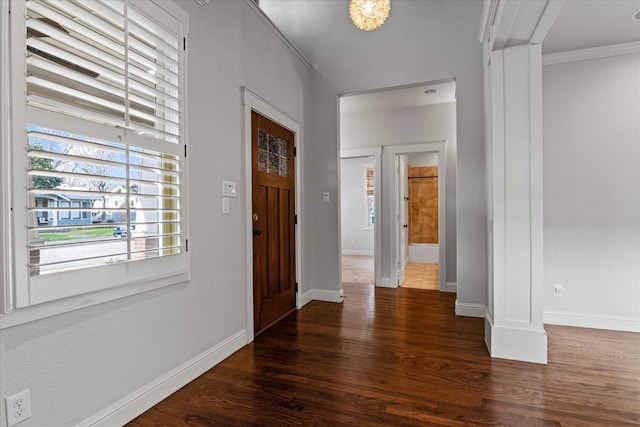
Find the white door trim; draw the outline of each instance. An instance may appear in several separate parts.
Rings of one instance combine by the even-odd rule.
[[[247,343],[252,342],[254,338],[253,281],[253,249],[252,194],[252,161],[251,138],[251,111],[255,111],[293,132],[294,136],[294,142],[297,152],[295,159],[295,190],[296,204],[295,208],[298,218],[295,241],[296,249],[296,280],[299,284],[296,296],[296,305],[298,309],[302,307],[300,289],[302,289],[300,280],[303,268],[301,256],[301,248],[303,224],[302,206],[301,177],[301,160],[303,156],[303,141],[300,124],[293,118],[246,87],[241,87],[242,97],[244,130],[243,134],[244,146],[244,187],[245,195],[242,213],[245,225],[246,269],[246,319]]]

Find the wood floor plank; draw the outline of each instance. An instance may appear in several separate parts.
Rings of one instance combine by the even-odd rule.
[[[458,317],[454,313],[455,295],[415,289],[391,289],[345,284],[346,300],[341,304],[313,301],[260,336],[252,343],[131,422],[130,426],[317,426],[479,426],[640,426],[640,334],[551,326],[546,326],[549,336],[549,365],[541,365],[489,358],[484,342],[484,320]]]

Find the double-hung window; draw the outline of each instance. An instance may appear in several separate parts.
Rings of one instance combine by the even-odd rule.
[[[186,153],[184,120],[186,25],[186,13],[169,1],[93,0],[11,0],[1,6],[2,23],[2,108],[2,214],[3,312],[7,314],[40,304],[73,298],[90,293],[112,294],[112,298],[188,279],[186,208]]]

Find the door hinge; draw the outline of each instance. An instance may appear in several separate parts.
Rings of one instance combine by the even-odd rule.
[[[186,159],[187,156],[187,146],[185,143],[184,148],[184,155]]]
[[[188,242],[189,242],[187,238],[185,241],[185,251],[188,252],[189,250]]]
[[[294,146],[294,157],[298,156],[297,155],[297,147]]]
[[[296,293],[299,292],[299,286],[298,282],[295,282],[295,289]]]
[[[294,215],[294,225],[297,225],[298,223],[298,217],[297,215],[298,214]]]
[[[186,51],[186,37],[184,37],[183,40],[183,50]]]

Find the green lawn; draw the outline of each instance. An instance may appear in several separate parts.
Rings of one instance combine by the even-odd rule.
[[[85,229],[69,229],[68,231],[50,232],[39,232],[39,239],[50,241],[69,240],[80,240],[105,237],[113,237],[114,226],[104,227]]]

